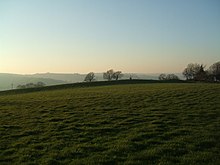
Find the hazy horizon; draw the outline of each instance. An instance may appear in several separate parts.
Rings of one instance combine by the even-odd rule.
[[[97,0],[66,0],[62,1],[56,0],[42,0],[34,1],[22,0],[18,1],[12,0],[2,0],[0,3],[0,18],[1,22],[0,31],[0,73],[28,74],[41,73],[80,73],[84,74],[90,72],[102,73],[109,69],[120,70],[126,73],[141,73],[145,74],[160,73],[181,73],[188,63],[199,63],[209,66],[219,60],[220,54],[220,1],[216,0],[188,0],[184,1],[172,0],[165,1],[161,0],[156,1],[150,0],[111,0],[107,1]]]
[[[14,73],[0,72],[0,74],[12,74],[23,75],[27,75],[42,74],[80,74],[85,75],[83,74],[88,74],[88,72],[81,73],[77,72],[44,72],[28,73]],[[176,74],[174,73],[178,74],[182,74],[182,72],[161,72],[149,73],[133,72],[124,72],[122,71],[123,74],[144,74],[148,75],[153,74],[151,75],[155,74],[155,75],[163,73],[166,74],[172,73]],[[102,72],[93,72],[96,74],[102,74],[108,70],[106,70]],[[118,70],[113,70],[116,71]]]

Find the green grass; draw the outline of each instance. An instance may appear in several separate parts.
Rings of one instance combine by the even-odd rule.
[[[220,164],[220,84],[188,84],[184,83],[162,84],[154,83],[152,84],[140,84],[88,87],[81,88],[81,87],[23,93],[0,94],[0,164],[92,164],[200,164]]]

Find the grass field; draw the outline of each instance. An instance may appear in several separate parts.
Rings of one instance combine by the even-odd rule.
[[[140,84],[70,88],[53,90],[23,93],[0,94],[0,164],[92,164],[204,164],[220,164],[220,84],[190,84],[182,83],[164,84],[153,83],[149,84]]]

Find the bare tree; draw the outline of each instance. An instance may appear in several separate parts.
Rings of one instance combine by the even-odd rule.
[[[92,72],[91,72],[87,74],[84,80],[84,81],[89,82],[96,80],[95,79],[95,74]]]
[[[169,74],[166,76],[166,80],[179,80],[179,77],[177,75],[173,74]]]
[[[116,80],[118,80],[118,79],[123,77],[123,75],[121,71],[116,71],[118,72],[114,72],[112,78]]]
[[[198,74],[201,68],[201,65],[200,65],[196,63],[195,64],[191,63],[189,64],[188,64],[186,68],[184,70],[182,74],[184,75],[184,78],[185,76],[187,80],[194,80],[196,76],[197,72]]]
[[[158,78],[160,80],[166,80],[166,74],[160,74]]]
[[[108,72],[103,73],[103,78],[109,80],[107,81],[111,81],[113,79],[114,71],[115,70],[111,69],[107,71]]]
[[[179,80],[179,77],[177,75],[173,74],[166,74],[168,75],[164,74],[160,74],[158,78],[160,79],[158,80]]]
[[[220,81],[220,61],[218,62],[217,62],[210,66],[208,71],[211,76],[212,76],[214,81]]]

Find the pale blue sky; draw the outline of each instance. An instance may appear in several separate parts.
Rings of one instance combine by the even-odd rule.
[[[202,63],[208,66],[215,62],[220,60],[220,0],[34,0],[0,0],[0,72],[15,73],[60,72],[75,73],[75,72],[84,73],[92,71],[97,72],[102,72],[111,68],[125,72],[157,73],[166,72],[181,72],[188,63],[193,62]]]

